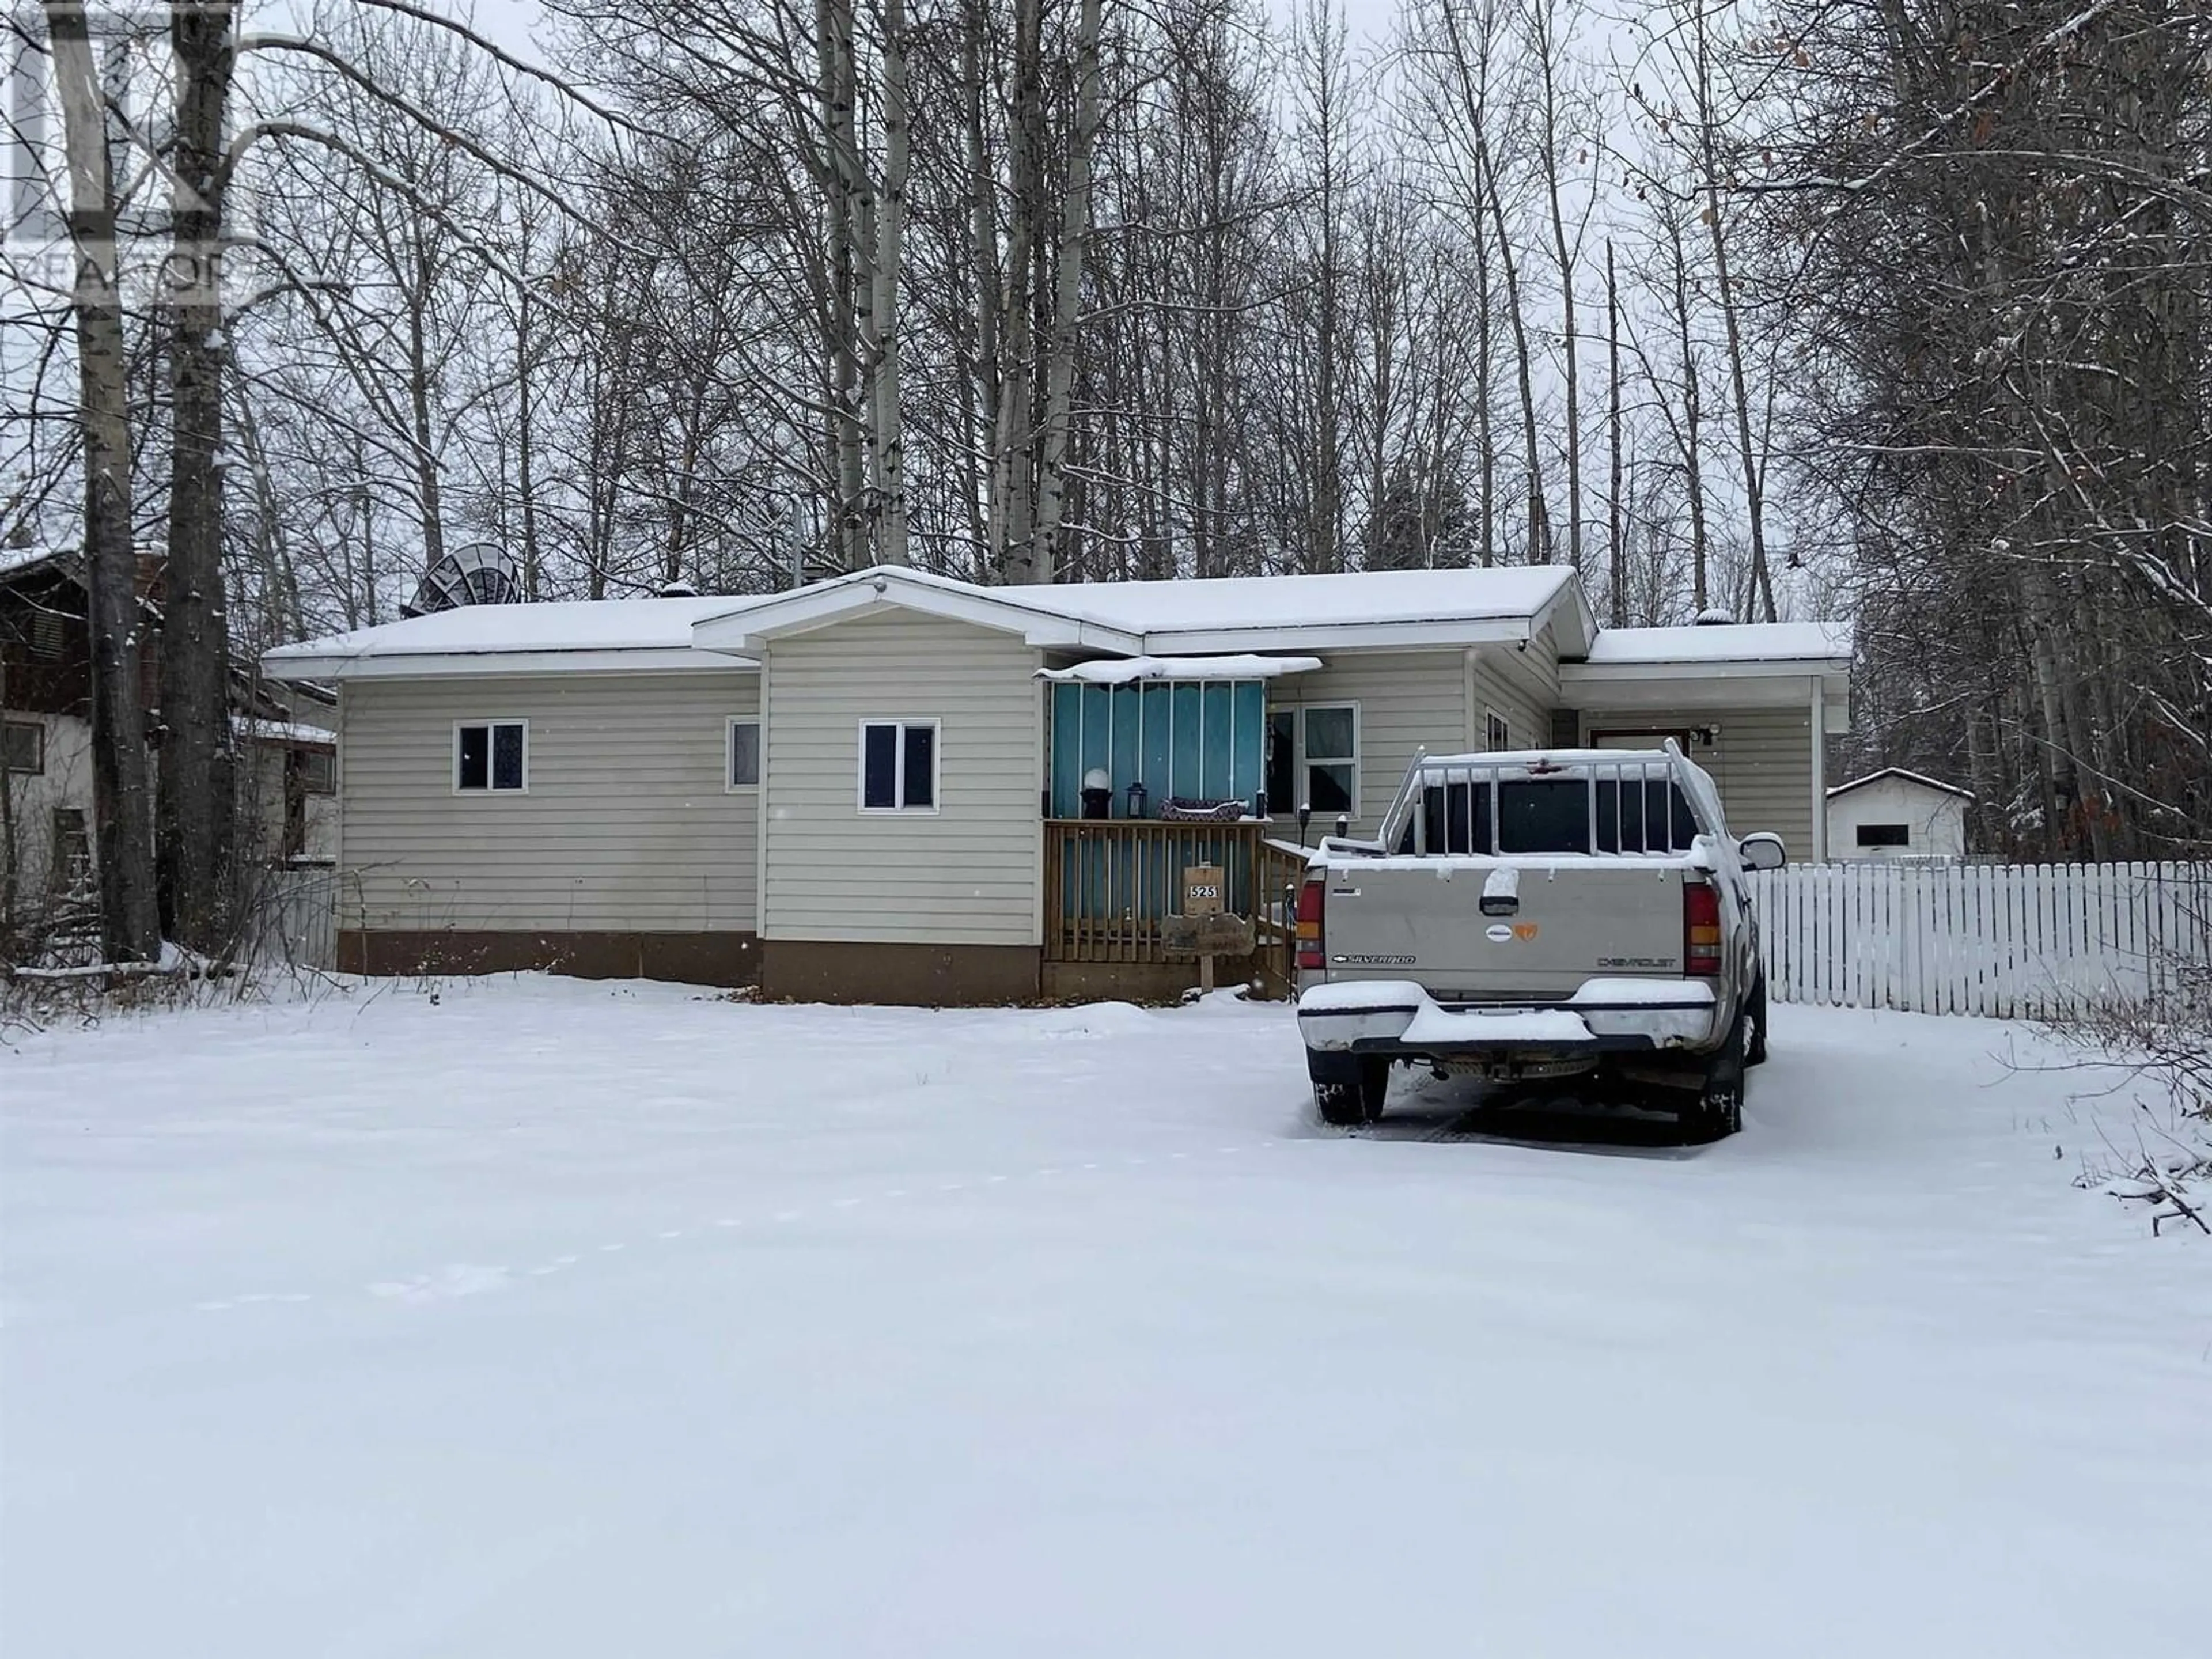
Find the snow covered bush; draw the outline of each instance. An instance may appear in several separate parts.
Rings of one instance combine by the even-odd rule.
[[[2171,953],[2147,963],[2146,988],[2138,993],[2088,1004],[2048,1027],[2063,1045],[2084,1060],[2119,1066],[2133,1075],[2134,1109],[2123,1135],[2105,1134],[2105,1155],[2086,1165],[2078,1184],[2148,1208],[2154,1233],[2172,1223],[2212,1236],[2212,959]],[[2212,877],[2208,875],[2189,902],[2194,915],[2212,914]]]

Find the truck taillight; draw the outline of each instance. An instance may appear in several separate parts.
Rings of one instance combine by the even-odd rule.
[[[1694,976],[1717,976],[1722,971],[1722,933],[1718,889],[1705,882],[1693,882],[1684,885],[1685,974]]]
[[[1297,964],[1300,969],[1318,969],[1324,967],[1323,925],[1324,878],[1317,877],[1308,879],[1299,889],[1296,909]]]

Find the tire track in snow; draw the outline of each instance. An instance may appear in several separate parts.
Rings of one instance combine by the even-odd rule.
[[[501,1264],[453,1263],[409,1276],[374,1281],[361,1287],[361,1294],[391,1303],[417,1306],[514,1289],[523,1279],[547,1279],[581,1264],[588,1253],[571,1251],[523,1268]],[[250,1291],[192,1303],[192,1311],[212,1315],[253,1306],[303,1304],[317,1299],[313,1293],[302,1291]],[[1066,1165],[1040,1166],[1021,1176],[990,1172],[937,1185],[936,1194],[951,1196],[976,1188],[1058,1178],[1070,1172]],[[850,1211],[876,1201],[902,1200],[912,1195],[911,1189],[894,1187],[876,1196],[851,1194],[828,1200],[827,1210]],[[803,1207],[774,1211],[772,1219],[779,1224],[805,1221],[811,1212]],[[733,1231],[746,1226],[745,1217],[724,1216],[713,1218],[712,1229]],[[694,1228],[659,1229],[653,1237],[672,1243],[688,1237]],[[603,1242],[592,1254],[608,1255],[625,1253],[629,1241]],[[1146,1155],[1128,1155],[1121,1160],[1121,1170],[1147,1167],[1152,1160]],[[1073,1167],[1077,1174],[1104,1173],[1107,1165],[1100,1161],[1086,1161]],[[1213,1156],[1237,1156],[1249,1149],[1242,1145],[1213,1147]],[[1188,1161],[1205,1153],[1171,1152],[1163,1161]],[[1275,1149],[1287,1143],[1269,1138],[1253,1144],[1257,1150]]]

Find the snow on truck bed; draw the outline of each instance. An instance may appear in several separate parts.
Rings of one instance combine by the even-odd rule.
[[[2212,1554],[2212,1255],[2066,1183],[2097,1132],[2069,1076],[2009,1073],[1991,1054],[2026,1039],[1994,1023],[1777,1007],[1774,1061],[1753,1076],[1745,1134],[1692,1151],[1621,1125],[1536,1115],[1513,1138],[1434,1141],[1473,1098],[1464,1086],[1401,1082],[1381,1131],[1353,1139],[1315,1131],[1290,1012],[1243,1005],[965,1013],[737,1006],[675,988],[528,979],[368,987],[322,1003],[122,1020],[1,1050],[0,1646],[41,1659],[160,1652],[238,1659],[762,1655],[1759,1656],[2179,1654],[2208,1626],[2191,1596]]]

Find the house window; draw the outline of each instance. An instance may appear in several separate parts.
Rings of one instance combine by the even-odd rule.
[[[1890,847],[1904,847],[1911,844],[1909,825],[1902,823],[1863,823],[1856,826],[1856,845],[1862,848]]]
[[[860,726],[860,808],[868,812],[936,811],[938,804],[939,721],[930,720],[863,720]]]
[[[527,789],[527,721],[520,720],[483,720],[456,724],[454,742],[455,788],[458,793],[520,793]]]
[[[760,775],[761,750],[761,723],[756,717],[732,717],[727,725],[726,787],[730,790],[750,789],[758,786]]]
[[[336,793],[335,754],[327,750],[303,749],[294,750],[295,772],[301,792],[309,794],[328,795]]]
[[[1304,793],[1301,802],[1318,815],[1357,814],[1358,810],[1358,711],[1356,704],[1308,706],[1300,710]]]
[[[1486,749],[1491,751],[1510,750],[1510,726],[1506,718],[1493,711],[1486,711]]]
[[[4,763],[4,769],[10,773],[33,775],[43,774],[45,728],[42,723],[9,721],[0,726],[0,763]]]

